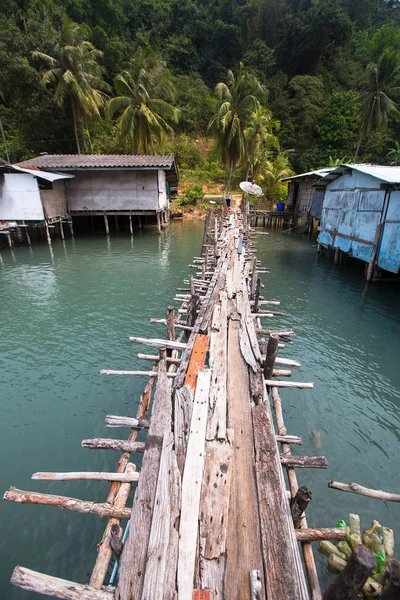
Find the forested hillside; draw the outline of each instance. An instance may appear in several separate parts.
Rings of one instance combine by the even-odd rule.
[[[353,159],[361,136],[358,160],[400,164],[400,126],[396,104],[400,99],[400,3],[395,0],[2,0],[0,7],[0,113],[12,162],[41,152],[58,153],[85,152],[175,152],[185,168],[206,160],[208,168],[242,165],[245,173],[261,155],[276,171],[288,169],[303,170],[320,167],[336,161]],[[213,133],[221,147],[217,129],[224,129],[224,101],[234,105],[234,84],[239,104],[253,97],[252,122],[238,124],[247,128],[245,148],[218,154],[204,138]],[[6,158],[4,147],[0,140],[0,157]],[[214,90],[219,82],[226,84],[224,89]],[[216,126],[207,126],[217,116]],[[247,85],[247,95],[239,86]]]

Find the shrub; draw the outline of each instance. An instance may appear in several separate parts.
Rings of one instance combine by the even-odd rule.
[[[201,185],[194,185],[190,186],[185,189],[180,200],[180,205],[183,206],[194,205],[205,196]]]

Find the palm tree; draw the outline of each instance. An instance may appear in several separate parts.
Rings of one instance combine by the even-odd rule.
[[[266,159],[262,173],[257,178],[257,183],[261,184],[264,190],[265,195],[272,205],[283,185],[281,180],[294,174],[289,164],[289,160],[285,152],[281,152],[274,158],[269,157],[268,153],[264,154]]]
[[[265,107],[259,106],[255,112],[250,116],[248,124],[244,131],[244,136],[246,143],[247,165],[245,179],[248,180],[250,172],[252,173],[252,179],[254,180],[256,175],[255,170],[257,160],[263,150],[267,150],[271,147],[277,147],[278,141],[274,131],[278,130],[280,126],[280,122],[272,117],[272,111]]]
[[[122,144],[135,153],[148,154],[154,154],[156,151],[155,140],[159,148],[161,147],[166,133],[173,133],[173,129],[169,122],[178,122],[179,110],[170,103],[174,101],[174,89],[167,76],[164,63],[146,56],[141,48],[139,48],[129,68],[116,77],[114,85],[117,96],[108,102],[108,114],[111,118],[118,114],[120,115],[117,122],[120,133]]]
[[[395,141],[395,143],[394,141],[395,147],[390,150],[386,155],[389,160],[390,160],[389,164],[393,166],[400,165],[400,146],[399,142]]]
[[[259,82],[257,78],[245,69],[241,62],[237,76],[229,69],[227,77],[227,83],[221,82],[216,85],[215,93],[220,102],[218,111],[211,119],[207,129],[215,135],[221,158],[228,170],[227,192],[230,192],[232,172],[235,166],[244,159],[246,151],[245,137],[244,132],[251,116],[256,112],[260,105],[260,100],[265,100],[267,93],[265,87]]]
[[[34,56],[40,57],[50,68],[42,73],[42,80],[44,84],[55,84],[55,101],[59,106],[63,106],[65,102],[69,101],[71,106],[76,145],[78,154],[81,154],[79,141],[78,124],[81,117],[88,119],[100,116],[100,110],[107,98],[103,90],[107,90],[108,86],[101,78],[102,70],[98,62],[103,53],[95,48],[92,43],[84,39],[84,31],[80,25],[65,17],[59,41],[55,48],[54,57],[41,52],[33,52]]]
[[[361,103],[361,129],[360,136],[354,158],[354,162],[357,158],[362,141],[365,136],[374,131],[384,131],[387,129],[390,116],[397,116],[400,114],[393,99],[400,91],[400,87],[398,86],[400,73],[400,60],[398,51],[386,49],[381,56],[376,64],[372,64],[368,65],[367,70],[369,77],[369,81],[366,90],[358,97],[353,101]]]

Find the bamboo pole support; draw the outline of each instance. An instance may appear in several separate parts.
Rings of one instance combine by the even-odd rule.
[[[109,235],[109,228],[108,217],[105,213],[104,215],[104,219],[105,229],[106,235]]]
[[[133,236],[133,230],[132,217],[130,214],[128,218],[129,220],[129,225],[130,235]]]
[[[60,218],[59,225],[60,236],[63,241],[65,240],[64,230],[63,227],[63,223],[61,219]]]
[[[73,224],[72,217],[71,220],[67,223],[69,223],[69,227],[71,236],[74,237],[74,233]]]

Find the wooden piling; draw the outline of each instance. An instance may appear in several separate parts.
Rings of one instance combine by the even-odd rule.
[[[275,334],[271,334],[269,338],[267,347],[266,356],[264,364],[264,376],[265,380],[270,380],[272,376],[274,366],[278,351],[279,336]]]
[[[352,600],[362,588],[370,574],[376,565],[375,555],[370,549],[360,543],[354,548],[345,568],[335,581],[329,587],[323,596],[323,600]]]
[[[306,486],[302,485],[298,489],[294,498],[293,497],[290,504],[294,527],[299,529],[301,521],[303,518],[303,514],[312,498],[312,493],[310,489]]]
[[[106,235],[109,235],[109,228],[108,217],[105,213],[104,215],[104,219],[105,229]]]
[[[166,311],[167,317],[167,339],[171,341],[175,340],[175,307],[173,306],[168,306]]]
[[[133,230],[132,217],[130,214],[128,217],[129,223],[129,227],[131,237],[133,234]]]
[[[62,240],[65,240],[65,236],[64,233],[62,220],[60,220],[59,223],[59,228],[60,236]]]

